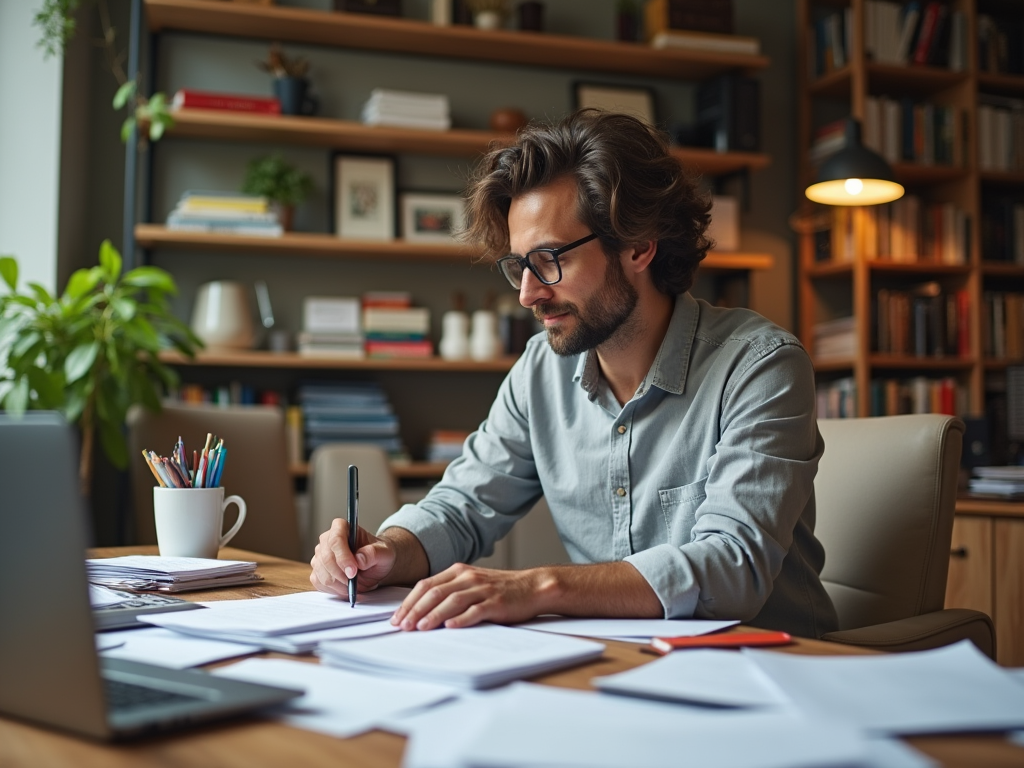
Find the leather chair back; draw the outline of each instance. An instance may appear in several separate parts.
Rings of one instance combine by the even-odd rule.
[[[311,511],[310,541],[307,545],[311,554],[321,534],[329,528],[335,518],[345,518],[347,505],[348,465],[356,465],[359,470],[359,526],[375,534],[382,522],[399,508],[398,487],[387,454],[381,449],[373,445],[340,443],[320,446],[314,450],[310,460],[310,477]]]
[[[826,559],[821,578],[837,610],[841,630],[861,628],[943,609],[964,423],[956,417],[929,414],[855,419],[819,419],[818,426],[826,445],[815,482],[817,516],[815,534],[825,547]]]
[[[228,454],[221,482],[226,494],[239,494],[247,504],[247,519],[230,546],[294,560],[302,557],[293,483],[287,456],[284,414],[280,408],[268,406],[216,406],[167,404],[159,414],[135,406],[128,414],[130,459],[135,517],[135,539],[138,544],[156,543],[152,489],[156,482],[139,452],[146,448],[165,456],[169,455],[180,435],[184,439],[187,453],[203,449],[208,431],[224,439]],[[228,521],[233,520],[233,508],[229,507],[226,516]]]

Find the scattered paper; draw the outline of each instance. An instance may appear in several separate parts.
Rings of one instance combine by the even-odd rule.
[[[603,653],[604,646],[592,641],[489,624],[466,628],[402,632],[375,638],[321,644],[319,654],[327,664],[374,674],[407,677],[472,688],[487,688],[517,679],[533,676],[597,658]]]
[[[131,660],[176,669],[185,669],[261,651],[258,645],[245,645],[185,636],[168,630],[157,628],[143,628],[103,633],[112,641],[119,640],[121,644],[101,650],[104,657]]]
[[[690,649],[672,653],[649,663],[621,673],[595,678],[592,682],[601,691],[663,700],[737,707],[775,707],[791,705],[789,699],[751,659],[732,650],[706,649]]]
[[[91,607],[95,609],[122,604],[128,600],[132,599],[133,596],[127,593],[117,591],[95,584],[89,584],[89,598]]]
[[[124,638],[118,637],[111,637],[111,633],[95,634],[95,642],[97,651],[99,652],[123,646],[125,642]]]
[[[867,755],[867,745],[859,732],[840,723],[807,718],[788,712],[737,710],[710,710],[680,705],[665,705],[625,698],[518,683],[496,695],[489,708],[489,715],[451,765],[470,765],[480,768],[530,767],[615,768],[677,768],[682,765],[740,768],[799,768],[862,765]]]
[[[249,659],[233,665],[214,670],[212,674],[252,682],[302,689],[305,693],[278,711],[282,720],[293,726],[344,738],[354,736],[374,728],[378,722],[405,710],[420,708],[452,698],[456,692],[450,687],[420,682],[391,680],[304,662],[268,659]]]
[[[258,637],[293,634],[356,624],[390,618],[409,592],[407,588],[389,587],[361,595],[356,605],[350,606],[347,598],[311,591],[264,598],[209,602],[208,610],[166,614],[157,614],[140,617],[141,621],[177,631],[193,634],[230,633],[243,636]]]
[[[815,657],[745,649],[741,653],[750,657],[801,710],[855,724],[869,731],[892,734],[918,734],[964,731],[998,731],[1024,727],[1024,688],[967,640],[935,650],[869,656]]]
[[[571,635],[620,640],[630,642],[649,643],[653,637],[689,637],[713,633],[738,625],[739,621],[636,619],[579,619],[556,617],[549,618],[545,617],[517,625],[519,628]]]

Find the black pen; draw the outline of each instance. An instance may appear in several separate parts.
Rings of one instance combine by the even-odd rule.
[[[351,464],[348,468],[348,490],[347,519],[349,527],[349,534],[348,545],[353,556],[356,552],[358,537],[358,468]],[[350,606],[354,607],[356,603],[357,587],[357,576],[352,576],[348,582],[348,591]]]

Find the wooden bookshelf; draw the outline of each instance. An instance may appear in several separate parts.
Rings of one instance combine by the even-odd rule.
[[[397,479],[438,479],[444,474],[449,462],[411,461],[413,462],[391,462],[391,471]],[[296,478],[309,477],[309,465],[305,463],[289,465],[289,473]]]
[[[640,44],[588,39],[563,35],[522,33],[502,30],[486,31],[459,25],[441,27],[413,19],[377,17],[367,14],[322,11],[241,3],[224,3],[205,0],[145,0],[145,13],[151,32],[172,30],[410,54],[514,64],[520,66],[569,69],[693,80],[703,79],[729,71],[754,71],[768,66],[767,56],[678,50],[657,50]]]
[[[191,359],[175,351],[160,352],[160,360],[165,363],[182,366],[233,368],[315,369],[322,370],[333,369],[375,371],[445,372],[507,372],[517,359],[513,355],[485,361],[465,360],[446,360],[439,357],[421,358],[359,358],[353,359],[303,355],[296,353],[274,353],[263,351],[228,351],[208,350],[199,352],[196,357]]]
[[[312,117],[299,117],[283,115],[259,115],[221,110],[181,109],[173,113],[175,124],[169,131],[168,136],[325,147],[358,152],[403,153],[465,157],[474,157],[485,152],[490,146],[508,141],[508,134],[456,128],[444,131],[419,130],[386,126],[369,126],[359,122]],[[710,175],[720,175],[745,170],[759,170],[768,166],[771,160],[767,154],[744,152],[717,152],[711,149],[678,146],[672,149],[673,154],[686,166],[699,173]]]
[[[147,248],[199,249],[246,253],[269,253],[302,257],[342,259],[389,259],[406,262],[471,262],[479,257],[473,249],[457,244],[416,243],[398,239],[384,241],[345,239],[328,234],[288,232],[278,237],[261,237],[216,233],[195,232],[169,229],[164,225],[140,224],[135,227],[136,243]],[[772,267],[774,260],[770,254],[735,252],[710,252],[701,265],[701,269],[721,271],[728,270],[766,270]]]

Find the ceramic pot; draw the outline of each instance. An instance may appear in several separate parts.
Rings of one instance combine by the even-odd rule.
[[[249,287],[243,284],[227,281],[216,281],[199,286],[192,315],[191,328],[209,349],[250,349],[254,342],[254,329],[249,298]]]
[[[442,358],[452,360],[466,359],[470,354],[469,341],[469,317],[462,311],[450,311],[445,313],[442,319],[442,337],[439,344],[439,353]]]
[[[472,324],[469,342],[470,356],[475,360],[491,360],[501,355],[502,345],[498,330],[497,317],[494,312],[486,310],[478,310],[472,314]]]

